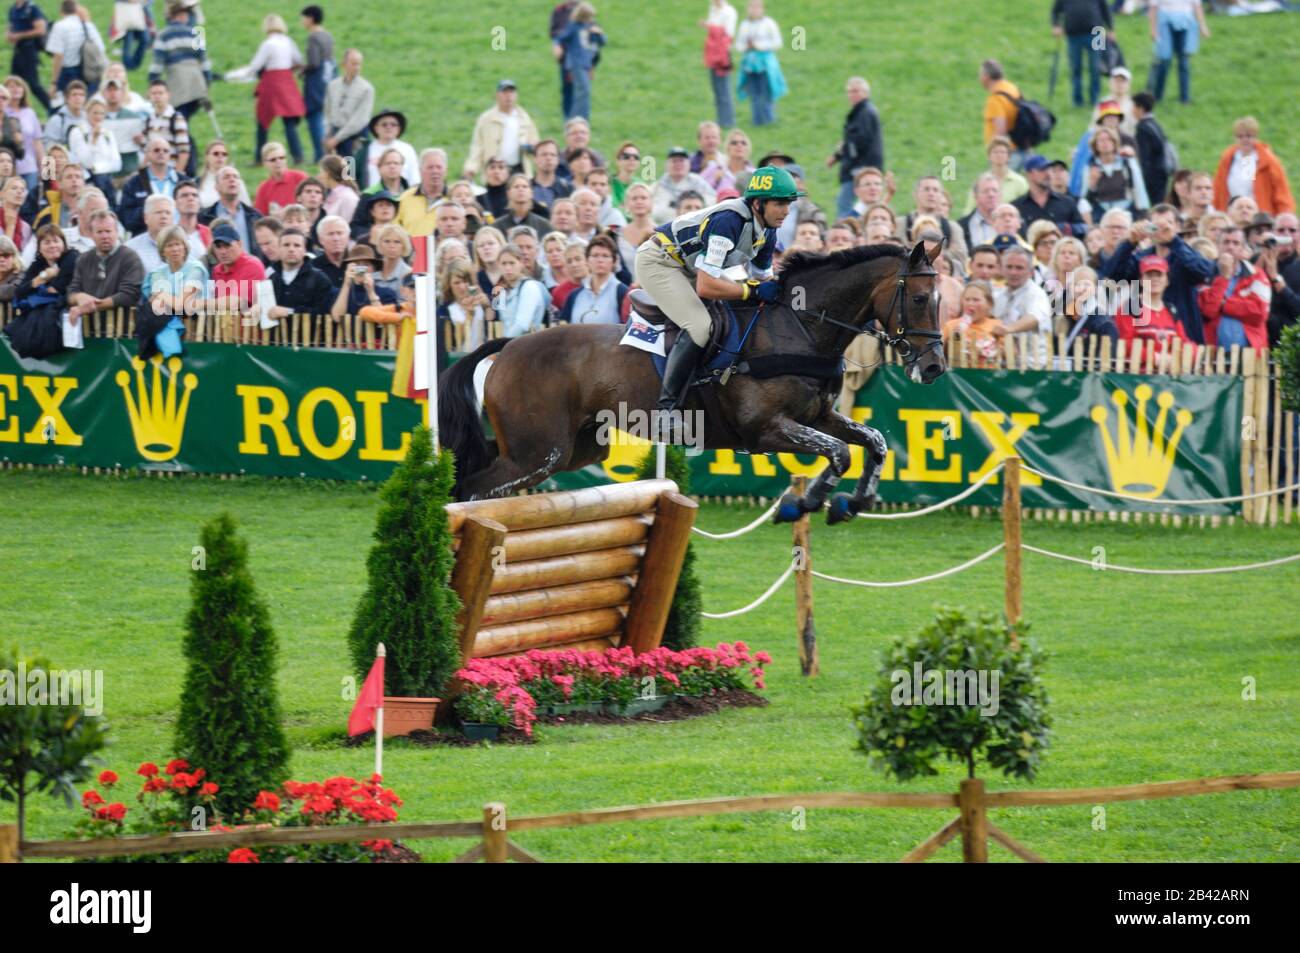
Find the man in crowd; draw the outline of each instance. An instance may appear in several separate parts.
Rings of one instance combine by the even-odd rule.
[[[218,201],[201,212],[199,216],[199,222],[210,227],[216,218],[228,219],[245,246],[251,245],[254,224],[262,217],[256,208],[241,201],[240,196],[243,190],[243,183],[239,171],[232,165],[222,166],[216,177]]]
[[[80,165],[70,162],[59,172],[55,188],[46,191],[43,197],[44,204],[32,223],[33,230],[38,230],[41,225],[49,223],[56,224],[66,232],[75,229],[78,223],[78,201],[85,187],[85,173]],[[57,220],[55,220],[55,208],[57,204]]]
[[[1000,257],[998,252],[992,243],[976,245],[972,250],[969,261],[969,271],[971,280],[984,280],[996,284],[1002,281]]]
[[[997,231],[997,236],[1010,235],[1018,239],[1021,231],[1022,221],[1019,210],[1014,204],[1004,203],[995,208],[993,215],[993,223]]]
[[[181,0],[169,0],[166,10],[167,24],[155,39],[153,45],[153,57],[149,70],[150,81],[161,80],[165,82],[170,104],[187,121],[208,97],[212,76],[212,70],[202,27],[191,21],[191,5]],[[189,168],[188,164],[182,164],[180,168]]]
[[[278,239],[278,263],[270,276],[276,305],[268,310],[268,317],[279,320],[294,314],[328,314],[337,293],[328,278],[307,261],[307,238],[301,231],[291,228],[283,230]]]
[[[484,171],[484,191],[477,196],[477,203],[494,219],[505,215],[508,206],[507,185],[511,172],[505,160],[494,157],[487,161]]]
[[[850,106],[843,128],[842,140],[827,161],[828,168],[839,162],[840,190],[837,201],[836,217],[840,218],[852,214],[855,190],[855,175],[866,166],[884,169],[883,140],[879,113],[870,100],[870,88],[865,78],[856,75],[848,79],[846,93]]]
[[[81,192],[76,204],[76,214],[77,222],[75,230],[68,228],[63,230],[68,247],[84,255],[95,247],[92,225],[92,219],[95,213],[109,208],[108,200],[98,188],[87,186]]]
[[[1200,255],[1180,236],[1178,211],[1172,205],[1160,204],[1153,208],[1148,219],[1134,225],[1127,240],[1120,243],[1111,257],[1104,260],[1097,274],[1101,280],[1131,281],[1140,277],[1139,262],[1150,255],[1156,255],[1166,260],[1169,266],[1168,288],[1163,299],[1172,306],[1190,340],[1207,344],[1196,298],[1199,286],[1213,279],[1219,271],[1215,262]]]
[[[968,257],[967,247],[962,231],[958,224],[947,219],[945,212],[947,201],[942,182],[937,176],[927,175],[918,179],[913,194],[915,210],[907,215],[902,226],[904,239],[910,235],[911,228],[917,217],[924,214],[936,218],[948,241],[948,250],[957,260],[964,262]]]
[[[1020,92],[1017,86],[1006,79],[1001,64],[995,59],[987,59],[981,64],[980,81],[987,93],[983,111],[983,138],[986,145],[995,136],[1009,136],[1017,118]],[[1015,149],[1011,156],[1011,165],[1018,170],[1022,167],[1026,156],[1023,150]]]
[[[528,154],[540,138],[532,119],[518,103],[517,87],[512,80],[502,79],[497,86],[495,105],[481,114],[475,123],[468,157],[463,167],[462,176],[472,180],[493,156],[503,159],[512,171],[521,171],[531,175],[532,171]]]
[[[566,29],[579,0],[564,0],[554,7],[551,14],[549,32],[550,38],[553,44],[559,35]],[[559,64],[561,89],[562,109],[562,115],[569,116],[572,110],[573,92],[573,83],[561,60]]]
[[[1300,240],[1300,221],[1294,213],[1284,212],[1277,216],[1274,229],[1275,240],[1271,244],[1267,238],[1257,263],[1271,282],[1272,296],[1268,326],[1270,347],[1276,347],[1283,329],[1300,319],[1300,255],[1295,244]]]
[[[133,307],[138,304],[144,279],[144,268],[137,254],[121,243],[118,220],[112,212],[105,208],[92,213],[89,217],[94,246],[93,252],[84,253],[78,258],[67,296],[69,321],[74,324],[84,315],[107,309]]]
[[[210,311],[223,311],[247,314],[257,299],[257,285],[267,277],[264,267],[256,258],[244,251],[244,245],[238,233],[230,224],[217,224],[212,230],[211,247],[217,262],[212,271],[212,296],[205,304]]]
[[[173,193],[173,199],[176,205],[177,215],[177,225],[186,233],[191,256],[197,260],[202,260],[206,254],[211,237],[210,229],[198,221],[201,208],[199,185],[192,179],[185,179],[178,183]]]
[[[336,290],[343,285],[346,254],[349,246],[349,231],[347,223],[338,216],[326,216],[317,226],[317,235],[322,252],[311,261],[312,267],[324,274]]]
[[[268,142],[262,147],[261,154],[262,163],[269,175],[259,186],[255,195],[253,205],[264,215],[274,214],[296,201],[297,188],[307,177],[306,173],[288,167],[288,155],[283,145],[277,142]]]
[[[976,207],[970,214],[959,221],[968,247],[972,249],[977,246],[991,243],[1000,232],[994,223],[994,212],[1001,203],[1001,184],[992,172],[986,172],[977,179],[974,188]]]
[[[254,227],[255,255],[269,273],[280,261],[280,239],[285,227],[279,218],[268,216],[259,220]]]
[[[148,142],[145,152],[146,164],[123,183],[120,194],[118,213],[123,225],[131,235],[138,235],[145,230],[145,203],[150,196],[157,195],[171,197],[180,178],[171,162],[172,148],[170,143],[162,136],[154,136]]]
[[[1124,209],[1111,209],[1103,215],[1099,224],[1103,237],[1103,243],[1098,255],[1098,277],[1104,277],[1115,263],[1115,255],[1130,234],[1133,224],[1132,214]]]
[[[1268,347],[1268,321],[1272,298],[1271,283],[1264,269],[1250,262],[1251,249],[1240,229],[1230,227],[1221,233],[1219,245],[1218,273],[1210,283],[1200,288],[1197,301],[1204,325],[1205,342],[1221,347],[1264,348]]]
[[[511,228],[521,225],[531,226],[539,235],[544,235],[552,230],[550,222],[536,212],[532,186],[529,177],[517,173],[510,176],[507,185],[507,210],[493,225],[505,232]]]
[[[1137,158],[1147,192],[1153,202],[1161,202],[1168,191],[1169,171],[1166,161],[1167,152],[1170,148],[1167,136],[1154,116],[1155,100],[1151,92],[1143,91],[1133,96],[1133,110],[1137,123],[1136,128]]]
[[[1046,365],[1046,338],[1052,332],[1052,309],[1046,293],[1032,278],[1034,269],[1032,252],[1018,245],[1013,245],[1002,252],[1000,265],[1006,283],[994,289],[994,315],[1001,324],[992,332],[999,337],[1009,334],[1028,333],[1035,336],[1028,344],[1029,366],[1041,369]]]
[[[609,170],[603,168],[598,168],[589,173],[587,177],[587,187],[598,194],[602,201],[599,220],[601,226],[605,228],[612,227],[621,228],[627,224],[627,220],[621,211],[613,205]],[[549,226],[543,230],[539,230],[539,234],[543,235],[550,230]]]
[[[403,227],[411,237],[428,236],[436,227],[436,209],[446,198],[446,176],[448,164],[446,152],[439,148],[427,148],[420,155],[420,183],[404,191],[398,200],[397,223]]]
[[[562,151],[566,155],[576,150],[585,150],[590,153],[592,161],[594,167],[606,167],[606,160],[600,152],[591,147],[591,133],[589,121],[581,117],[572,117],[565,122],[564,127],[565,146]],[[561,164],[558,171],[561,177],[568,179],[572,178],[567,167]]]
[[[558,176],[557,171],[559,164],[559,147],[553,139],[546,139],[539,142],[535,148],[534,156],[536,169],[531,181],[535,203],[548,211],[557,199],[566,198],[572,193],[572,183]]]
[[[146,142],[147,115],[126,106],[126,91],[123,81],[111,75],[104,83],[102,94],[107,110],[104,122],[105,128],[112,133],[122,160],[120,175],[124,178],[139,169],[140,149]]]
[[[674,216],[674,207],[680,195],[688,190],[698,192],[704,199],[705,206],[715,204],[715,192],[703,178],[689,170],[689,152],[681,146],[673,146],[667,153],[667,171],[655,185],[652,218],[658,224],[668,223]]]
[[[584,187],[575,191],[571,197],[577,213],[577,227],[574,234],[585,243],[589,243],[591,239],[602,231],[599,221],[601,198],[594,190]]]
[[[164,79],[158,78],[150,81],[148,92],[151,108],[148,118],[146,130],[148,137],[160,136],[167,141],[171,149],[171,161],[175,169],[187,175],[192,175],[194,171],[192,164],[192,145],[186,118],[171,104],[169,89]]]
[[[51,114],[44,126],[42,133],[42,142],[46,150],[56,144],[67,146],[70,132],[74,128],[79,128],[84,132],[88,131],[89,125],[85,112],[85,105],[87,97],[87,88],[85,83],[78,79],[70,81],[64,91],[64,103]]]
[[[864,215],[873,205],[880,204],[888,205],[891,201],[894,193],[894,182],[892,173],[886,174],[878,168],[869,166],[858,171],[854,178],[854,193],[856,198],[851,214],[859,216]]]
[[[33,94],[41,103],[47,115],[51,110],[51,103],[39,76],[39,58],[47,34],[48,22],[39,7],[28,0],[16,0],[10,8],[8,18],[7,40],[14,47],[10,71],[24,80]]]
[[[334,41],[332,36],[323,26],[324,13],[319,5],[311,4],[301,10],[302,23],[308,34],[306,56],[302,71],[303,85],[303,96],[306,109],[306,121],[313,145],[314,161],[319,163],[323,155],[322,148],[324,132],[323,112],[328,83],[333,79],[334,65]]]
[[[162,194],[151,194],[143,201],[142,214],[145,230],[128,241],[126,246],[140,257],[146,276],[163,264],[161,252],[157,245],[157,238],[165,230],[173,225],[175,220],[175,205],[171,198]]]
[[[1029,226],[1040,219],[1054,222],[1063,235],[1081,237],[1086,230],[1086,225],[1075,202],[1050,190],[1049,160],[1040,155],[1032,155],[1024,162],[1024,169],[1029,185],[1029,191],[1012,202],[1021,215],[1021,235],[1027,234]]]
[[[439,204],[436,209],[436,224],[435,233],[439,240],[450,238],[468,242],[466,234],[467,228],[467,218],[463,207],[454,201],[448,200]]]
[[[346,158],[354,155],[371,120],[374,107],[375,93],[373,85],[361,75],[363,56],[358,49],[349,49],[344,52],[341,74],[330,81],[327,88],[324,109],[325,131],[324,148]]]
[[[1088,106],[1095,104],[1100,94],[1101,67],[1099,50],[1094,44],[1098,28],[1103,28],[1107,39],[1113,43],[1115,37],[1111,15],[1107,0],[1055,0],[1051,11],[1052,33],[1058,38],[1064,35],[1067,41],[1073,105],[1079,107],[1085,105],[1082,86],[1083,58],[1088,60],[1089,84]]]

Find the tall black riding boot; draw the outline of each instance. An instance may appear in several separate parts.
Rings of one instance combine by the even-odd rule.
[[[678,409],[690,380],[704,349],[694,344],[688,333],[681,331],[667,357],[658,406],[659,412],[655,424],[655,431],[660,442],[673,443],[674,419],[671,412]]]

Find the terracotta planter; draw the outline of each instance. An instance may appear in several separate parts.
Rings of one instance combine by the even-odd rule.
[[[435,697],[399,697],[385,696],[383,716],[385,737],[402,736],[417,730],[428,730],[432,728],[436,712],[442,699]]]

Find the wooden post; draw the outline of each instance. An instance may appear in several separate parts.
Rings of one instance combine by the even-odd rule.
[[[505,804],[498,802],[490,802],[484,805],[483,814],[483,842],[485,863],[507,863],[509,848]]]
[[[631,646],[636,655],[656,649],[660,644],[671,607],[692,527],[698,511],[698,504],[677,492],[664,492],[660,497],[626,620],[624,646]]]
[[[961,827],[963,863],[987,863],[987,819],[985,811],[984,782],[978,778],[967,778],[960,782],[959,800],[961,815]]]
[[[1021,459],[1013,456],[1006,459],[1003,474],[1004,488],[1002,512],[1004,535],[1005,593],[1005,614],[1011,630],[1012,647],[1019,648],[1019,642],[1015,629],[1021,618],[1022,609],[1021,528]]]
[[[810,543],[810,516],[805,512],[793,525],[793,555],[796,561],[795,577],[798,650],[802,675],[811,677],[819,675],[819,659],[816,640],[813,601],[813,584]],[[796,476],[793,481],[793,492],[801,498],[807,491],[807,480],[806,476]]]
[[[17,824],[0,824],[0,864],[11,864],[20,862],[18,828]]]
[[[456,618],[460,641],[462,666],[472,658],[475,639],[499,560],[504,558],[504,546],[507,530],[501,523],[475,515],[466,516],[461,533],[460,544],[451,578],[451,585],[460,598],[461,608]]]

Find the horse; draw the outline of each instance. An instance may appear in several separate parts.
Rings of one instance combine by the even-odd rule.
[[[896,244],[860,246],[827,254],[803,251],[788,256],[781,270],[778,300],[735,307],[740,328],[751,327],[734,359],[743,371],[688,390],[683,410],[703,416],[703,447],[757,453],[815,454],[829,461],[802,496],[785,493],[774,517],[785,523],[820,510],[850,464],[849,444],[864,446],[865,467],[853,494],[835,493],[827,517],[829,523],[843,523],[873,504],[887,447],[880,432],[835,412],[844,352],[856,335],[869,332],[901,353],[913,382],[931,383],[946,371],[938,320],[937,277],[933,264],[943,246],[917,243],[910,253]],[[618,344],[626,329],[622,324],[561,325],[518,338],[490,340],[452,366],[438,388],[440,438],[456,459],[455,499],[470,500],[509,495],[540,483],[553,474],[601,462],[609,455],[609,415],[636,409],[648,416],[656,406],[661,384],[648,353]],[[495,439],[485,435],[474,385],[475,368],[494,354],[483,388],[483,402]],[[765,358],[771,376],[761,378],[744,373],[745,364],[762,365]]]

